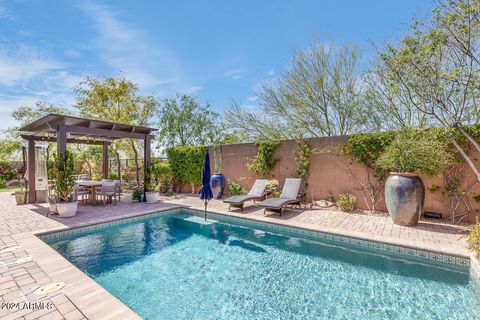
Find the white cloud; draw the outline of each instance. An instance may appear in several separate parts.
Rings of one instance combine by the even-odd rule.
[[[21,45],[14,48],[8,48],[4,45],[0,50],[0,85],[9,86],[13,86],[25,83],[33,79],[52,71],[61,69],[64,66],[59,62],[52,59],[43,57],[38,53],[36,49],[23,45]]]
[[[272,70],[269,70],[266,74],[267,76],[271,76],[270,77],[275,75],[275,71],[271,69]]]
[[[166,50],[162,50],[152,44],[149,40],[147,34],[142,30],[124,22],[120,14],[111,6],[101,5],[88,1],[80,3],[80,8],[90,16],[93,20],[98,36],[95,40],[94,44],[107,65],[117,72],[122,71],[128,79],[136,83],[143,88],[153,87],[161,85],[177,85],[181,82],[180,71],[180,67],[176,61]],[[157,76],[161,73],[161,77]]]
[[[248,97],[246,100],[250,102],[256,102],[254,101],[258,100],[258,96],[250,96],[252,97]]]
[[[17,21],[17,17],[13,14],[11,10],[5,5],[4,1],[2,1],[0,0],[0,20],[5,20],[13,22]]]
[[[185,88],[180,90],[180,92],[189,95],[194,94],[198,92],[204,88],[200,86],[193,86],[191,87]]]
[[[243,69],[229,69],[231,70],[227,70],[224,74],[225,77],[230,79],[233,80],[238,80],[243,78],[244,69],[243,71]]]

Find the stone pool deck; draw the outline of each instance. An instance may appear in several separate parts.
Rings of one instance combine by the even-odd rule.
[[[112,221],[181,206],[197,209],[203,209],[203,202],[193,195],[179,195],[167,198],[163,197],[160,204],[134,204],[123,201],[116,206],[110,205],[104,207],[79,206],[78,216],[70,218],[47,217],[47,205],[43,204],[16,206],[14,197],[7,193],[0,193],[0,307],[0,319],[139,319],[136,314],[104,289],[35,236],[36,234]],[[238,210],[228,211],[228,206],[219,201],[213,200],[209,204],[208,211],[267,222],[281,224],[410,247],[463,257],[469,256],[465,241],[462,237],[465,227],[427,221],[421,221],[417,227],[404,227],[393,225],[387,215],[381,214],[347,213],[323,209],[296,209],[285,211],[281,217],[276,213],[263,216],[263,210],[250,204],[242,213]],[[32,292],[42,285],[53,282],[64,282],[65,286],[59,291],[45,295],[36,295]],[[40,302],[46,303],[50,307],[37,310],[33,308],[23,308],[21,304],[6,308],[4,303]]]

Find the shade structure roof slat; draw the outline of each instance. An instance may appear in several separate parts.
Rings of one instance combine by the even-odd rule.
[[[60,126],[65,126],[70,135],[77,137],[96,138],[118,139],[125,138],[131,138],[142,139],[145,135],[149,135],[158,129],[121,123],[77,117],[67,115],[49,114],[31,123],[26,125],[19,129],[20,131],[29,133],[33,135],[48,135],[55,134]]]

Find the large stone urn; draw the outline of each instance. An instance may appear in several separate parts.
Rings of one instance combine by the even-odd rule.
[[[385,198],[387,209],[391,218],[395,224],[406,226],[416,226],[423,210],[425,188],[422,181],[418,175],[407,173],[390,173],[390,174],[385,183]]]
[[[211,180],[210,183],[212,192],[214,199],[221,199],[223,196],[224,191],[225,187],[225,180],[224,176],[220,173],[215,173],[211,176]]]

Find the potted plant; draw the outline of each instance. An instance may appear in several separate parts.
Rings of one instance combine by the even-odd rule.
[[[56,180],[55,187],[58,201],[56,205],[59,216],[64,217],[76,216],[78,204],[73,197],[76,181],[74,173],[74,162],[72,154],[68,152],[55,157],[54,172]]]
[[[156,203],[158,202],[158,198],[157,196],[158,192],[157,189],[152,186],[151,186],[146,190],[150,190],[149,191],[145,191],[145,202],[151,204]]]
[[[15,194],[16,204],[19,205],[25,204],[27,201],[27,192],[25,189],[25,180],[22,180],[20,184],[20,190],[15,191]]]
[[[406,129],[397,133],[395,138],[382,154],[377,161],[377,165],[384,170],[390,173],[385,183],[385,199],[388,212],[395,224],[407,226],[413,226],[417,224],[423,209],[425,190],[420,174],[431,176],[441,173],[451,163],[452,158],[448,151],[448,145],[447,141],[442,133],[434,129],[426,130],[418,130]]]
[[[147,170],[145,178],[145,202],[150,203],[148,204],[157,203],[158,201],[157,192],[158,192],[157,188],[158,186],[155,182],[155,178],[154,180],[151,173],[151,169]]]
[[[210,184],[212,191],[214,199],[221,199],[223,196],[225,188],[225,178],[222,173],[222,144],[218,144],[213,147],[214,153],[214,173],[211,177]]]
[[[144,189],[142,188],[136,188],[138,189],[134,189],[132,193],[132,202],[143,202]]]

